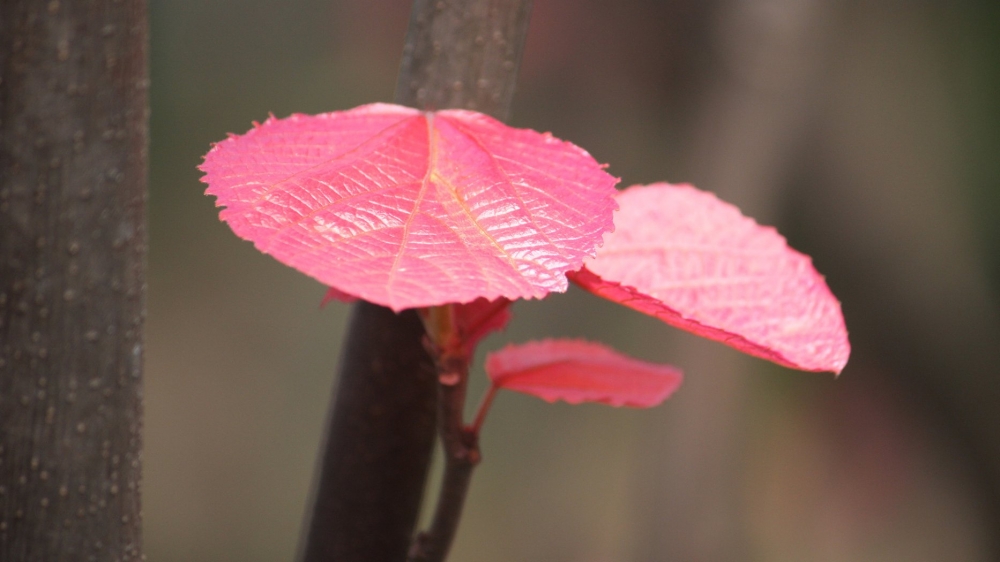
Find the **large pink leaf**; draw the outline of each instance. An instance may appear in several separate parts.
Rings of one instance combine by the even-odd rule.
[[[469,111],[452,110],[429,113],[394,105],[373,104],[346,111],[269,120],[241,136],[234,136],[213,146],[201,167],[208,190],[225,209],[220,214],[238,236],[253,241],[258,249],[338,290],[397,310],[487,298],[535,298],[566,289],[565,272],[578,269],[612,225],[615,181],[584,150],[546,134],[511,128],[487,116]]]
[[[808,257],[788,247],[785,239],[772,228],[759,226],[735,207],[689,185],[659,184],[636,186],[619,193],[615,232],[607,235],[595,258],[586,261],[584,269],[570,275],[572,280],[596,294],[654,316],[670,324],[786,366],[804,370],[841,372],[848,359],[850,348],[840,305]]]
[[[511,345],[487,356],[485,367],[494,386],[533,395],[549,402],[561,400],[574,404],[585,402],[597,402],[618,406],[651,407],[659,404],[677,389],[682,379],[680,371],[670,366],[653,364],[626,357],[600,344],[578,340],[546,340],[518,345]]]

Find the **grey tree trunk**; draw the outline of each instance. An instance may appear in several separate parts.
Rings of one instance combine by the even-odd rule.
[[[140,492],[143,335],[145,296],[147,145],[147,11],[143,0],[93,0],[85,3],[51,0],[4,0],[0,5],[0,453],[0,560],[26,562],[141,560]]]
[[[303,562],[404,562],[419,512],[434,445],[436,422],[437,392],[433,364],[423,347],[423,329],[413,310],[398,314],[367,302],[356,304],[345,346],[325,445],[321,453],[322,464],[317,475],[312,510],[298,558]],[[424,109],[469,108],[507,119],[527,30],[532,0],[416,0],[413,6],[396,93],[396,102]]]

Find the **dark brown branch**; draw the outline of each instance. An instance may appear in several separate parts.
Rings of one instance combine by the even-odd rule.
[[[432,364],[423,347],[423,330],[412,311],[399,315],[378,306],[364,303],[357,305],[345,348],[327,438],[317,479],[313,510],[299,558],[302,562],[401,562],[406,559],[409,540],[414,530],[433,449],[437,400],[435,378],[423,375]],[[531,0],[416,0],[413,6],[395,102],[420,108],[473,108],[504,120],[509,111],[527,28]],[[378,364],[379,377],[371,376]]]
[[[301,558],[308,561],[402,560],[405,556],[419,510],[434,437],[436,395],[434,367],[422,344],[423,327],[415,312],[407,311],[398,315],[383,307],[363,302],[355,305],[344,353],[315,500],[311,525]]]
[[[0,1],[0,385],[0,560],[26,562],[139,560],[141,556],[140,496],[142,375],[146,240],[145,203],[147,164],[147,13],[143,0],[94,0],[87,2],[36,0]]]
[[[414,0],[396,92],[396,102],[422,109],[464,108],[477,110],[505,121],[508,117],[524,46],[532,4],[532,0]]]

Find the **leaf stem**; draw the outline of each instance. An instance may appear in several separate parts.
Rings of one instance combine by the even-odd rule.
[[[479,405],[473,422],[469,429],[478,436],[482,426],[498,390],[496,384],[491,383],[490,386]]]

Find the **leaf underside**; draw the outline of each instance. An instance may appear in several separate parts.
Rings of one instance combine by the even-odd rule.
[[[510,128],[487,116],[469,111],[453,110],[428,113],[390,104],[373,104],[346,111],[310,116],[296,114],[284,119],[271,118],[242,136],[234,136],[213,146],[202,165],[208,194],[216,196],[221,216],[238,236],[252,241],[258,249],[336,289],[339,295],[356,296],[397,310],[485,299],[537,298],[566,288],[565,272],[578,269],[612,225],[615,180],[582,149],[544,133]]]
[[[569,403],[596,402],[617,406],[650,407],[660,404],[676,390],[682,379],[681,371],[669,366],[653,364],[627,357],[600,344],[579,340],[552,339],[509,346],[486,356],[486,371],[495,386],[535,396],[549,402],[563,400]]]
[[[731,346],[746,353],[797,369],[840,373],[848,359],[850,347],[840,305],[808,257],[788,247],[784,238],[771,227],[763,227],[741,214],[737,208],[691,186],[663,184],[636,186],[620,192],[617,198],[620,208],[615,218],[616,231],[607,235],[595,258],[586,260],[583,270],[570,274],[570,278],[590,292],[653,316],[669,324]]]

